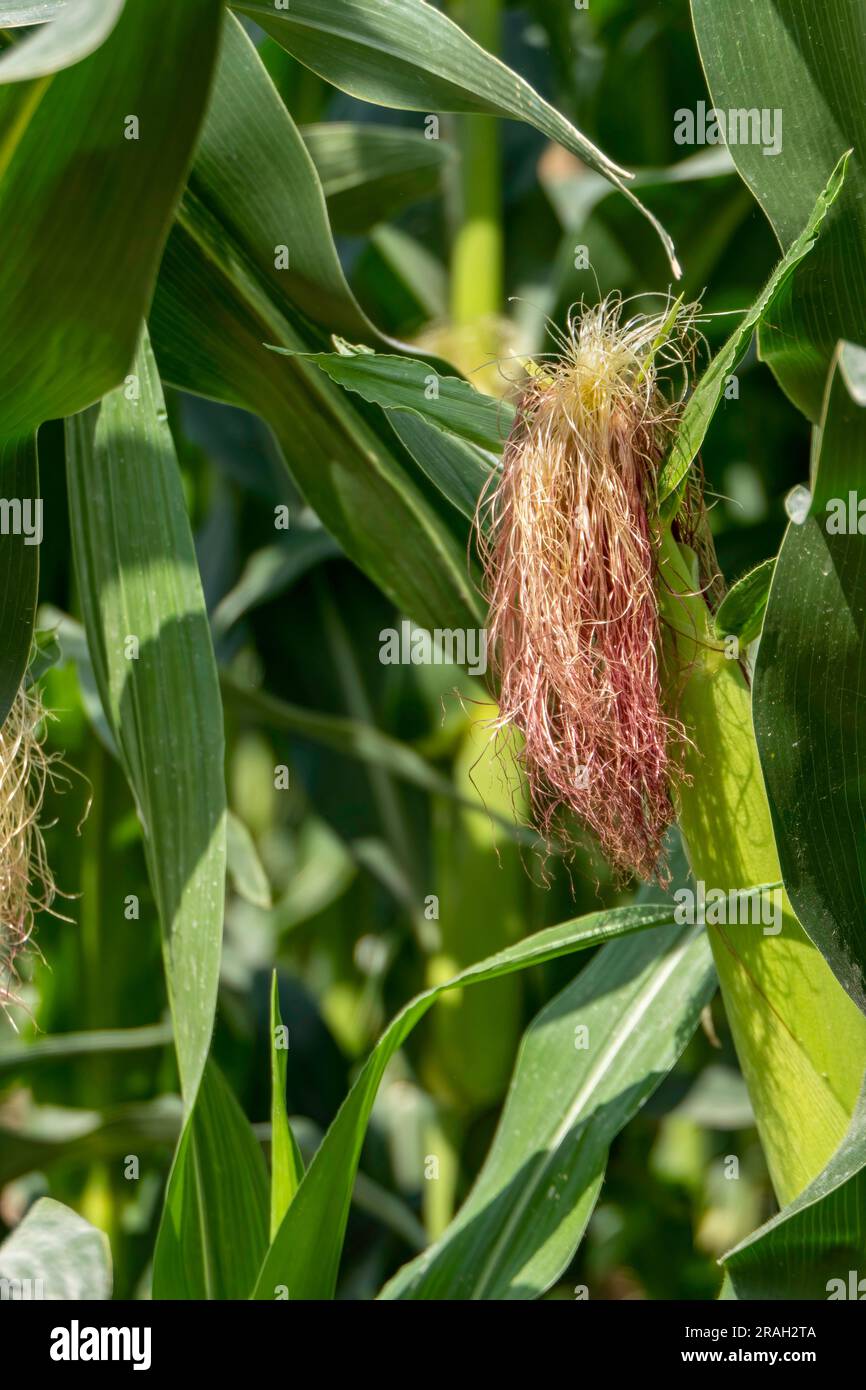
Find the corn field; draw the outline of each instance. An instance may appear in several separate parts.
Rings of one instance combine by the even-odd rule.
[[[826,1302],[866,1296],[866,15],[857,0],[39,0],[0,1],[0,1297],[18,1301],[353,1301]]]

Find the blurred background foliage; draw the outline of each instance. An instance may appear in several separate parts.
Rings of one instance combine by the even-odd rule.
[[[630,901],[641,886],[615,887],[589,847],[568,872],[539,858],[487,812],[513,818],[512,793],[482,753],[485,689],[455,668],[381,665],[379,633],[403,618],[343,554],[293,488],[268,428],[250,414],[172,390],[168,400],[226,701],[230,876],[215,1054],[265,1144],[269,1111],[269,974],[277,967],[282,1017],[290,1022],[288,1104],[302,1148],[311,1152],[383,1024],[415,991],[531,932],[602,905]],[[56,614],[81,615],[71,568],[60,426],[39,435],[45,519],[40,629],[56,632],[63,656],[45,675],[51,749],[63,755],[64,781],[50,797],[48,842],[67,920],[44,917],[17,1034],[0,1022],[0,1237],[43,1192],[70,1204],[111,1234],[117,1297],[145,1292],[162,1191],[180,1121],[157,926],[134,804],[114,755],[93,723],[94,697],[78,630]],[[366,105],[334,90],[249,24],[268,69],[320,168],[342,262],[359,301],[382,333],[442,347],[484,388],[504,393],[510,368],[489,365],[500,352],[544,350],[546,316],[560,324],[570,303],[618,288],[625,295],[667,291],[670,274],[661,246],[635,208],[528,127],[500,121],[502,302],[498,319],[466,324],[450,275],[462,220],[464,117],[441,117],[440,142],[422,142],[423,118]],[[707,98],[685,0],[594,0],[585,11],[559,0],[527,0],[504,9],[500,53],[613,158],[640,172],[640,195],[673,234],[685,272],[684,289],[714,314],[705,331],[712,350],[728,335],[726,312],[750,305],[779,255],[771,230],[722,151],[687,152],[673,142],[673,112]],[[674,1070],[613,1146],[602,1195],[574,1264],[548,1297],[657,1298],[712,1298],[721,1282],[714,1260],[773,1210],[767,1176],[719,1000]],[[485,1158],[524,1028],[576,969],[567,958],[442,1001],[391,1065],[375,1107],[350,1221],[339,1296],[368,1297],[447,1223]],[[808,476],[808,428],[751,353],[739,370],[740,398],[721,405],[703,456],[720,563],[729,582],[777,550],[784,526],[784,493]],[[419,788],[304,731],[303,711],[369,723],[425,758],[474,806]],[[349,138],[343,157],[322,130],[335,122],[370,128],[382,144],[379,171],[360,173]],[[395,174],[388,132],[411,130],[420,141],[412,173]],[[117,1050],[88,1054],[85,1033],[123,1029]],[[424,1159],[440,1156],[439,1182],[424,1181]],[[274,531],[274,507],[289,506],[291,528]],[[128,1155],[140,1157],[141,1181],[124,1178]],[[237,694],[240,683],[267,692],[268,702]],[[579,246],[588,246],[591,269],[575,269]],[[274,787],[278,767],[288,768],[288,790]]]

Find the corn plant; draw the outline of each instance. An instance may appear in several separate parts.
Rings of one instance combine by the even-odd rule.
[[[851,0],[675,0],[662,20],[648,3],[487,0],[53,0],[0,3],[0,1196],[0,1276],[69,1299],[442,1299],[835,1297],[866,1257],[864,777],[858,748],[864,683],[866,391],[865,21]]]

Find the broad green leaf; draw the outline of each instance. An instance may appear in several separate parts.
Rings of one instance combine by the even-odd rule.
[[[753,1300],[792,1300],[863,1299],[866,1287],[863,1282],[866,1257],[866,1092],[854,1113],[849,1131],[824,1170],[791,1204],[723,1257],[729,1288],[728,1297]]]
[[[179,1144],[171,1172],[154,1256],[153,1291],[154,1299],[243,1299],[251,1293],[268,1240],[268,1178],[262,1151],[241,1108],[214,1061],[209,1061]]]
[[[149,872],[162,926],[166,978],[183,1092],[188,1105],[193,1100],[208,1052],[216,1002],[223,919],[226,848],[222,709],[208,624],[180,476],[155,363],[145,334],[134,363],[131,384],[108,395],[100,406],[67,422],[68,484],[73,551],[89,649],[102,704],[135,799],[144,830]]]
[[[676,277],[680,274],[672,242],[654,216],[637,199],[625,182],[631,176],[607,157],[521,77],[471,39],[443,13],[420,0],[402,0],[398,6],[387,0],[330,0],[325,8],[316,0],[293,0],[289,8],[276,13],[270,0],[235,0],[234,7],[255,19],[267,33],[313,71],[351,95],[376,104],[431,113],[446,111],[491,114],[526,122],[576,155],[583,163],[602,173],[639,207],[661,237]]]
[[[734,634],[745,646],[755,640],[760,634],[776,561],[774,557],[764,562],[737,581],[729,590],[714,616],[713,623],[715,635],[720,640]]]
[[[39,22],[43,19],[52,19],[31,36],[0,54],[0,82],[23,81],[42,77],[79,62],[102,44],[116,25],[124,5],[124,0],[75,0],[56,8],[56,15],[37,13],[47,7],[28,5],[18,15],[16,25]],[[0,28],[9,23],[0,6]],[[12,16],[14,22],[17,7],[13,7]]]
[[[377,126],[364,123],[332,122],[301,127],[301,135],[315,165],[327,202],[331,225],[336,233],[359,234],[389,219],[413,202],[441,191],[443,171],[456,154],[445,141],[428,139],[419,132],[391,126]]]
[[[648,928],[671,924],[671,907],[646,905],[596,913],[538,933],[418,995],[394,1018],[371,1054],[308,1169],[263,1264],[254,1297],[267,1300],[275,1298],[280,1288],[286,1288],[291,1299],[333,1297],[353,1184],[371,1110],[386,1067],[418,1021],[443,993],[505,976],[511,972]]]
[[[570,985],[543,1008],[525,1036],[500,1125],[483,1169],[458,1216],[440,1239],[396,1275],[382,1293],[385,1298],[525,1300],[541,1295],[570,1263],[597,1200],[610,1143],[669,1072],[696,1028],[701,1011],[715,992],[716,981],[708,939],[700,928],[673,926],[626,941],[611,942]]]
[[[218,0],[128,0],[115,27],[100,49],[73,66],[31,82],[0,86],[0,340],[4,344],[0,376],[0,441],[24,437],[46,420],[80,411],[122,380],[134,353],[141,317],[146,310],[175,202],[182,186],[206,99],[222,7]],[[59,31],[60,19],[30,42]],[[126,119],[137,119],[137,132]]]
[[[302,494],[346,553],[405,612],[429,627],[473,628],[483,615],[466,567],[467,527],[452,511],[446,518],[431,498],[429,483],[397,445],[380,411],[350,399],[315,366],[300,359],[284,359],[264,348],[267,342],[298,351],[321,350],[330,334],[377,343],[379,338],[350,295],[330,233],[322,191],[303,141],[238,21],[228,15],[214,93],[176,229],[166,250],[151,319],[155,347],[164,377],[183,388],[248,408],[268,420]]]
[[[699,381],[682,414],[669,456],[661,471],[658,487],[659,502],[664,502],[681,484],[700,449],[715,412],[722,398],[727,379],[747,350],[756,326],[764,322],[771,311],[776,315],[782,298],[789,290],[796,267],[809,255],[815,245],[830,208],[839,196],[845,180],[851,153],[839,158],[826,186],[820,193],[808,219],[771,276],[760,295],[722,349],[716,355]]]
[[[744,180],[769,218],[782,248],[790,244],[805,224],[814,203],[845,150],[854,149],[845,186],[815,252],[788,283],[759,332],[759,350],[795,403],[815,422],[820,418],[825,379],[838,339],[861,340],[866,279],[866,171],[862,160],[866,141],[866,104],[863,100],[863,74],[866,69],[866,27],[858,0],[734,0],[722,7],[714,0],[691,0],[696,36],[713,103],[724,110],[760,109],[781,120],[781,150],[768,156],[760,143],[730,143],[730,151]]]
[[[285,1102],[288,1054],[290,1038],[280,1016],[277,971],[273,970],[270,1009],[271,1045],[271,1169],[270,1200],[270,1240],[274,1238],[302,1180],[304,1169],[304,1163],[287,1114]]]
[[[60,1300],[69,1301],[110,1299],[112,1284],[111,1253],[106,1235],[68,1207],[45,1196],[37,1201],[0,1248],[0,1283],[3,1298]]]
[[[515,408],[507,403],[482,394],[462,378],[439,375],[429,364],[415,359],[364,351],[307,354],[305,359],[315,363],[334,381],[368,401],[389,410],[409,411],[462,438],[494,453],[500,454],[516,418]]]
[[[16,533],[12,524],[0,538],[0,726],[5,721],[24,676],[30,653],[37,601],[39,569],[39,546],[33,542],[40,533],[33,529],[39,518],[39,488],[36,440],[35,434],[19,441],[0,445],[0,493],[11,523],[15,522],[15,506],[20,507],[19,518],[26,519],[29,511],[31,534]]]
[[[272,900],[269,881],[258,854],[255,843],[249,831],[240,818],[229,810],[227,818],[227,866],[230,877],[238,894],[248,902],[265,910],[270,909]]]
[[[809,515],[801,525],[790,524],[775,569],[756,668],[753,701],[755,728],[778,843],[784,881],[798,918],[852,998],[866,1011],[866,920],[862,909],[866,887],[866,771],[860,755],[861,705],[866,696],[866,540],[858,507],[866,469],[866,349],[841,343],[829,379]]]

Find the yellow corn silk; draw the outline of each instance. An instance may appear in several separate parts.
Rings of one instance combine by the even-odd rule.
[[[36,913],[50,906],[54,896],[54,887],[46,861],[44,845],[38,822],[49,765],[42,743],[44,716],[37,689],[22,685],[0,730],[0,1004],[12,1002],[16,996],[17,962],[28,942]]]
[[[704,896],[706,922],[726,1009],[779,1203],[788,1203],[821,1171],[847,1130],[866,1071],[866,1019],[843,989],[800,925],[781,886],[774,891],[772,910],[719,910],[723,894],[728,905],[735,890],[780,883],[781,873],[752,725],[750,690],[737,659],[730,659],[712,636],[707,606],[698,595],[691,553],[678,546],[668,532],[663,540],[658,590],[666,635],[666,676],[669,690],[676,690],[678,713],[693,741],[685,755],[687,782],[679,791],[679,822],[693,873]]]

